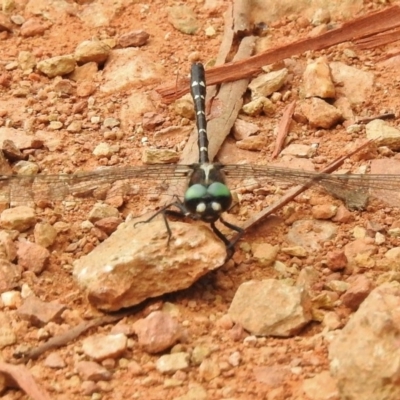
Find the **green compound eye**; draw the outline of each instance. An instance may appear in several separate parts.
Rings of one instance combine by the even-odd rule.
[[[185,194],[185,200],[190,201],[190,200],[201,199],[205,194],[206,196],[207,191],[206,187],[200,184],[194,184],[188,188]]]
[[[218,182],[214,182],[208,187],[207,191],[211,196],[216,197],[231,197],[231,195],[230,191],[226,185],[222,183]]]

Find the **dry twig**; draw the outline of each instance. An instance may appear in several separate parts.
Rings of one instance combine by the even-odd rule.
[[[395,114],[393,113],[384,113],[386,114],[382,114],[370,117],[361,118],[357,119],[356,123],[361,124],[366,124],[374,120],[379,119],[390,119],[395,118]]]
[[[359,39],[355,43],[359,49],[363,50],[370,49],[376,47],[385,45],[400,40],[400,29],[398,28],[389,32],[385,32],[380,34]]]
[[[132,314],[132,311],[126,311],[113,315],[107,315],[88,321],[83,322],[72,328],[66,332],[57,336],[55,336],[43,344],[24,353],[15,354],[14,357],[20,359],[25,362],[31,359],[36,359],[47,351],[61,347],[66,345],[80,336],[91,328],[113,323],[116,322],[125,317]]]
[[[275,212],[291,201],[297,196],[314,185],[314,184],[318,183],[318,178],[313,178],[307,183],[303,185],[299,185],[286,192],[280,199],[270,206],[248,219],[241,227],[246,230],[255,225],[263,219]],[[371,140],[358,147],[354,150],[348,154],[341,157],[335,160],[323,169],[320,173],[330,173],[334,171],[342,165],[345,160],[363,149],[369,145],[374,141]]]
[[[207,71],[207,80],[209,85],[218,84],[224,82],[228,82],[251,77],[259,73],[261,67],[310,50],[321,50],[346,41],[359,40],[367,37],[370,42],[373,36],[400,27],[400,7],[396,5],[385,9],[356,19],[345,23],[340,27],[314,37],[302,39],[267,51],[248,58],[232,62],[212,68]],[[177,83],[175,82],[161,86],[157,90],[166,102],[171,102],[187,93],[189,89],[188,80],[183,80]]]
[[[288,134],[290,125],[295,108],[296,104],[295,100],[286,107],[284,111],[278,128],[278,132],[274,151],[271,157],[273,159],[277,157],[280,153],[283,147],[286,138]]]
[[[50,396],[46,390],[37,384],[29,370],[25,366],[21,365],[15,365],[3,362],[0,361],[0,373],[3,373],[10,382],[10,384],[15,384],[27,394],[31,399],[36,400],[51,400]]]

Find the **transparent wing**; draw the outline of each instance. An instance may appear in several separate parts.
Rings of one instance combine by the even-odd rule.
[[[77,198],[105,198],[104,192],[110,193],[114,187],[123,188],[123,194],[150,194],[175,196],[183,194],[185,187],[185,182],[194,169],[191,165],[167,164],[163,165],[155,165],[120,167],[107,167],[93,171],[67,175],[42,175],[28,176],[20,175],[0,176],[0,202],[16,202],[44,200],[63,200],[71,196]],[[363,195],[371,189],[400,193],[400,175],[327,174],[265,165],[223,165],[229,188],[235,189],[254,185],[254,180],[260,185],[267,185],[284,183],[317,185],[322,187],[333,195],[349,202],[358,195]]]
[[[354,203],[357,208],[357,203],[362,201],[363,196],[368,195],[370,189],[372,189],[371,194],[376,197],[383,198],[389,195],[400,203],[400,175],[350,174],[329,174],[261,165],[225,165],[223,170],[228,180],[235,182],[229,186],[233,189],[236,185],[241,186],[240,182],[245,179],[252,178],[261,184],[277,184],[284,182],[304,185],[305,184],[316,185],[322,187],[333,195],[345,201],[350,204]]]
[[[293,169],[268,166],[246,165],[224,165],[223,170],[227,177],[241,180],[253,177],[261,182],[267,182],[271,183],[278,182],[288,182],[298,184],[304,184],[311,180],[316,184],[329,188],[339,188],[351,190],[364,189],[369,189],[400,190],[400,175],[385,175],[363,174],[329,174]]]
[[[32,176],[22,175],[6,175],[0,176],[0,202],[14,202],[46,200],[63,200],[71,196],[77,198],[93,197],[100,198],[104,192],[108,192],[115,185],[123,187],[125,195],[131,193],[136,194],[143,193],[166,194],[175,195],[192,171],[191,166],[183,165],[170,164],[166,165],[153,165],[129,167],[107,167],[93,171],[67,175],[36,175]]]

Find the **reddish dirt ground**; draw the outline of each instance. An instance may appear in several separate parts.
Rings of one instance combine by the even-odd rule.
[[[197,366],[184,371],[181,385],[165,387],[165,377],[154,367],[158,356],[150,355],[140,349],[133,339],[123,359],[136,361],[140,366],[140,375],[128,368],[119,359],[103,363],[113,373],[111,381],[100,383],[98,392],[89,396],[83,395],[74,365],[82,356],[82,340],[93,333],[109,333],[113,325],[92,329],[77,340],[55,351],[65,362],[66,368],[52,369],[44,365],[45,355],[27,364],[37,381],[56,399],[172,399],[184,395],[193,384],[201,384],[208,394],[208,399],[306,399],[301,390],[303,380],[329,368],[326,345],[314,337],[324,329],[315,321],[295,337],[286,339],[270,338],[246,341],[244,333],[239,340],[217,323],[227,312],[235,291],[241,283],[253,279],[277,278],[277,271],[262,266],[242,250],[244,243],[284,244],[288,228],[293,221],[311,216],[311,205],[324,203],[343,204],[325,193],[312,189],[279,212],[280,222],[267,221],[250,230],[245,236],[232,261],[215,272],[204,277],[189,289],[146,302],[124,322],[130,324],[167,302],[173,303],[180,311],[178,319],[188,330],[187,342],[181,344],[181,350],[189,350],[200,344],[211,347],[222,370],[220,376],[208,382],[199,380]],[[167,120],[162,127],[180,125],[182,118],[173,113],[173,108],[162,103],[154,90],[162,83],[187,75],[194,58],[206,63],[214,59],[218,51],[224,26],[222,12],[226,6],[223,1],[215,14],[204,12],[200,1],[186,1],[195,10],[201,29],[194,35],[184,35],[173,28],[167,19],[167,8],[174,2],[154,1],[149,2],[149,8],[139,2],[126,6],[106,27],[91,28],[74,15],[65,13],[59,18],[54,17],[51,26],[41,35],[23,37],[18,34],[20,28],[15,25],[12,32],[0,32],[1,61],[0,66],[0,107],[2,124],[11,119],[14,128],[23,128],[27,120],[32,121],[32,131],[44,131],[52,135],[45,117],[54,112],[67,120],[73,113],[73,104],[88,98],[80,98],[73,94],[64,98],[42,95],[51,91],[52,80],[35,71],[25,76],[19,68],[6,70],[7,64],[14,62],[21,51],[30,51],[39,59],[73,53],[78,43],[93,38],[114,38],[133,29],[142,29],[150,34],[149,42],[139,50],[162,67],[163,77],[140,88],[155,99],[156,111]],[[56,301],[66,305],[71,311],[69,321],[53,327],[52,334],[62,332],[82,318],[89,319],[100,314],[92,308],[72,277],[72,262],[93,249],[99,242],[98,238],[83,231],[80,227],[94,203],[86,199],[70,210],[58,204],[46,209],[37,209],[38,221],[65,221],[72,228],[58,236],[56,242],[50,249],[51,255],[46,269],[39,275],[24,273],[20,284],[27,283],[38,297],[47,302]],[[45,148],[26,152],[31,160],[39,164],[42,174],[72,173],[81,170],[89,170],[109,162],[96,158],[92,153],[97,144],[107,141],[99,127],[90,122],[91,112],[86,106],[80,113],[86,127],[83,133],[73,134],[61,130],[62,144],[51,151]],[[386,53],[398,51],[394,43],[380,49],[357,51],[357,58],[351,60],[351,65],[374,71],[376,79],[375,94],[354,113],[361,116],[396,112],[400,101],[398,94],[398,71],[377,63]],[[352,228],[363,225],[369,220],[386,224],[397,219],[397,211],[390,208],[380,209],[374,203],[365,211],[353,211],[353,221],[338,224],[339,233],[334,242],[325,243],[321,253],[299,259],[280,252],[277,259],[298,269],[310,265],[328,276],[331,272],[322,265],[327,252],[342,247],[351,240]],[[363,138],[361,134],[347,134],[342,124],[323,132],[300,124],[294,124],[295,143],[308,144],[319,143],[318,169],[339,156],[350,143]],[[143,150],[142,135],[147,137],[147,145],[159,148],[173,148],[180,143],[172,138],[158,139],[150,129],[141,135],[134,129],[142,122],[139,118],[123,131],[118,140],[121,150],[112,165],[140,165]],[[3,308],[13,319],[13,326],[18,338],[17,343],[2,350],[3,361],[10,361],[15,350],[22,346],[35,347],[42,341],[40,329],[18,319],[12,309]],[[262,116],[244,119],[256,123],[268,140],[264,149],[249,156],[255,164],[269,159],[274,149],[273,129],[279,122],[286,104],[278,103],[274,117]],[[110,95],[94,91],[96,115],[119,118],[120,111],[130,93],[130,89]],[[296,18],[288,18],[276,24],[271,33],[275,47],[305,37],[312,27],[299,28]],[[254,371],[259,365],[300,367],[298,375],[289,373],[280,386],[272,386],[254,378]],[[331,61],[343,61],[342,51],[348,44],[293,58],[298,69],[303,70],[308,58],[324,55]],[[121,210],[124,216],[129,211],[138,214],[151,209],[152,205],[144,200]],[[10,387],[0,398],[10,400],[29,399],[22,391]],[[238,350],[242,358],[239,367],[233,368],[227,363],[228,356]],[[264,206],[263,202],[245,202],[245,212],[247,216]],[[367,160],[352,158],[342,168],[355,171]],[[379,2],[367,1],[362,14],[383,8]],[[289,88],[295,93],[301,85],[301,74],[293,76]],[[19,0],[12,14],[21,14],[27,19],[31,16],[24,13],[25,1]],[[351,313],[348,309],[338,307],[336,311],[344,324]],[[26,97],[15,96],[16,90],[24,86],[29,87],[30,95]],[[396,244],[396,238],[390,238],[379,250],[380,254]],[[207,37],[203,30],[210,24],[218,31],[214,37]],[[368,271],[370,279],[377,279],[384,269]],[[33,232],[29,231],[23,235],[33,241]],[[340,279],[346,280],[345,273],[340,272]],[[38,16],[39,21],[46,22],[44,16]],[[85,7],[88,2],[82,1],[79,7]],[[101,84],[101,73],[95,83]],[[233,158],[230,163],[239,161]]]

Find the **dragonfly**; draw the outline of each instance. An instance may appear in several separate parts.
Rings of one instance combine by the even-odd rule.
[[[209,223],[214,233],[225,243],[228,258],[233,255],[235,245],[244,233],[243,229],[226,221],[222,215],[230,209],[232,202],[232,192],[241,188],[254,187],[254,181],[261,187],[283,183],[303,185],[315,185],[342,199],[364,196],[371,189],[395,192],[400,192],[400,175],[354,174],[332,174],[266,165],[252,164],[222,164],[209,161],[208,150],[207,122],[205,108],[206,84],[204,66],[200,63],[194,63],[191,68],[191,93],[193,97],[198,135],[198,162],[193,164],[162,164],[137,166],[107,167],[72,174],[0,175],[0,203],[19,204],[24,202],[63,201],[69,198],[81,199],[90,198],[106,200],[113,196],[122,196],[130,198],[144,195],[170,196],[176,199],[156,212],[147,222],[160,213],[164,216],[169,236],[171,235],[166,216],[170,215],[183,216]],[[216,226],[217,220],[238,234],[230,241]],[[187,186],[182,198],[179,195],[183,182]]]

